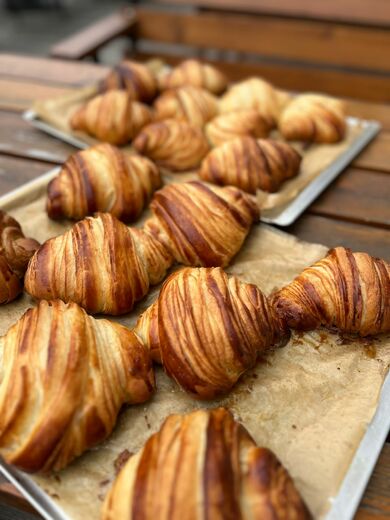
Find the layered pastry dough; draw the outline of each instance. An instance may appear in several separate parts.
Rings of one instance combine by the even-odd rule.
[[[189,85],[180,88],[164,92],[154,103],[155,113],[155,118],[159,120],[169,119],[171,118],[185,121],[196,126],[203,127],[205,123],[214,117],[218,111],[218,106],[217,99],[207,90]]]
[[[148,66],[129,60],[124,60],[119,65],[115,66],[105,79],[100,83],[100,88],[103,92],[107,90],[118,89],[122,89],[127,91],[132,99],[142,101],[147,103],[153,100],[157,92],[157,81],[154,75]]]
[[[200,182],[188,182],[171,184],[156,192],[150,205],[153,215],[145,224],[144,229],[159,240],[179,263],[191,266],[226,266],[241,247],[252,225],[259,217],[259,209],[253,197],[234,187],[212,187]]]
[[[101,141],[116,145],[121,145],[125,144],[134,138],[144,126],[151,122],[152,117],[150,110],[147,106],[133,100],[130,94],[123,90],[110,90],[105,93],[95,97],[80,108],[73,115],[70,122],[72,129],[83,131],[96,138]]]
[[[151,436],[139,452],[130,458],[117,477],[105,500],[101,520],[139,520],[239,520],[267,519],[280,520],[309,520],[311,515],[299,494],[288,472],[270,450],[258,446],[243,426],[235,421],[231,413],[222,408],[211,410],[198,410],[183,416],[173,414],[167,418],[158,432]]]
[[[190,85],[208,90],[210,92],[217,95],[221,94],[226,89],[227,83],[227,79],[220,71],[210,64],[202,63],[194,59],[188,59],[179,64],[178,66],[174,67],[172,71],[161,77],[159,82],[161,90],[176,88],[186,85]]]
[[[342,140],[346,132],[345,106],[342,101],[327,96],[312,94],[302,94],[291,101],[282,113],[279,122],[279,130],[286,139],[291,140],[310,141],[321,143],[333,143]]]
[[[16,298],[22,292],[22,279],[26,270],[29,261],[35,250],[39,247],[39,243],[35,239],[25,237],[19,224],[16,220],[6,213],[0,210],[0,304],[7,303]]]
[[[209,150],[208,143],[201,129],[185,122],[171,119],[151,124],[144,128],[133,142],[133,146],[139,153],[148,157],[160,165],[174,171],[184,171],[196,168]]]
[[[47,212],[50,218],[66,218],[80,219],[97,211],[108,212],[124,221],[133,221],[139,216],[155,190],[161,186],[161,177],[157,167],[149,159],[136,155],[130,155],[109,144],[103,143],[82,151],[77,152],[68,158],[57,177],[52,180],[48,186]]]
[[[249,137],[241,137],[227,142],[209,152],[202,163],[199,173],[200,179],[220,185],[233,185],[250,193],[255,193],[259,189],[269,192],[276,192],[284,181],[297,175],[300,167],[301,157],[297,151],[288,144],[280,141],[261,139],[256,139]]]
[[[227,112],[246,109],[254,109],[258,111],[266,122],[269,127],[275,127],[280,113],[288,98],[288,95],[274,88],[271,84],[260,78],[251,78],[232,86],[222,98],[220,102],[220,112]]]
[[[390,264],[380,259],[372,257],[365,253],[354,253],[349,249],[338,247],[331,250],[325,258],[305,270],[291,283],[279,291],[275,296],[276,309],[291,328],[302,330],[310,330],[322,325],[329,327],[335,327],[343,332],[356,333],[362,336],[372,335],[390,331]]]
[[[153,359],[163,364],[166,371],[185,390],[198,398],[211,399],[228,392],[246,370],[254,366],[259,355],[275,344],[285,342],[288,338],[287,330],[267,299],[255,285],[240,282],[237,277],[230,277],[220,268],[186,268],[172,274],[164,284],[156,301],[139,319],[135,332],[150,349]]]
[[[74,225],[70,230],[61,235],[46,241],[33,256],[29,264],[25,279],[25,287],[28,293],[35,298],[48,300],[59,298],[65,301],[74,301],[91,313],[122,314],[130,311],[135,303],[146,295],[151,284],[155,284],[162,280],[172,262],[172,258],[161,242],[139,229],[129,228],[108,213],[102,213],[93,218],[88,217]]]
[[[5,460],[28,472],[58,470],[64,467],[73,459],[108,436],[113,429],[121,406],[125,403],[141,403],[148,399],[154,391],[154,377],[149,353],[132,332],[119,324],[103,320],[95,320],[74,303],[66,304],[59,300],[50,302],[41,301],[36,308],[30,309],[9,330],[0,340],[0,453]]]
[[[271,129],[268,123],[256,109],[247,109],[245,110],[239,110],[222,114],[213,119],[206,125],[205,130],[206,135],[209,141],[212,146],[218,146],[227,141],[240,137],[248,136],[256,138],[260,138],[267,137]]]

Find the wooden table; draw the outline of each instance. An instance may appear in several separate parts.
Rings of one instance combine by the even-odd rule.
[[[356,250],[362,250],[390,260],[390,106],[352,101],[347,104],[351,115],[379,120],[384,128],[375,140],[337,179],[288,231],[304,240],[323,243],[331,246],[344,245]],[[102,78],[108,70],[101,66],[87,63],[50,60],[0,54],[0,195],[40,175],[56,165],[62,163],[75,149],[34,129],[21,119],[21,111],[30,107],[33,100],[49,98]],[[357,520],[369,520],[390,517],[390,442],[383,449],[356,516]],[[0,480],[0,518],[38,518],[34,511],[11,485]]]

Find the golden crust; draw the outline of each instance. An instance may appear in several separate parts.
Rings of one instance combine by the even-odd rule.
[[[38,250],[30,261],[25,279],[25,287],[28,293],[35,298],[48,300],[59,298],[65,301],[74,301],[91,313],[122,314],[130,311],[135,303],[146,295],[150,285],[161,281],[172,262],[172,258],[166,250],[158,241],[141,230],[127,227],[110,214],[102,213],[93,218],[89,217],[77,223],[68,231],[61,235],[46,241]]]
[[[148,103],[153,100],[157,92],[157,81],[153,73],[146,65],[129,60],[124,60],[119,65],[115,66],[105,79],[100,83],[100,89],[103,93],[108,90],[118,89],[127,91],[132,99]]]
[[[218,146],[226,142],[234,139],[238,137],[243,137],[247,136],[257,138],[262,138],[267,137],[271,129],[268,123],[256,109],[248,109],[246,110],[239,110],[222,114],[214,118],[206,125],[205,130],[206,135],[209,141],[212,146]]]
[[[236,277],[230,277],[220,268],[186,268],[172,274],[165,282],[156,301],[140,318],[134,331],[150,349],[153,359],[161,362],[166,372],[184,389],[195,397],[202,399],[212,399],[229,391],[245,371],[255,365],[258,355],[278,343],[285,343],[288,338],[287,331],[266,298],[256,286],[242,282]]]
[[[130,141],[138,134],[140,130],[152,120],[150,109],[141,103],[132,100],[131,96],[126,91],[120,90],[110,90],[105,93],[95,97],[80,108],[74,113],[70,121],[71,129],[83,131],[100,140],[101,141],[116,145],[123,145]]]
[[[207,90],[189,85],[177,89],[169,90],[165,92],[157,98],[154,104],[156,120],[162,120],[171,118],[185,121],[196,126],[203,127],[205,123],[214,117],[218,111],[218,106],[217,99]]]
[[[230,412],[222,408],[211,410],[198,410],[183,416],[173,414],[167,418],[158,432],[151,436],[140,451],[129,459],[119,474],[107,496],[103,508],[101,520],[135,519],[154,520],[203,520],[207,518],[211,520],[246,520],[271,518],[277,520],[309,520],[311,515],[299,494],[289,474],[272,452],[265,448],[258,447],[245,428],[234,419]],[[159,491],[163,482],[164,492]]]
[[[189,59],[184,61],[177,66],[169,73],[161,77],[159,83],[160,89],[163,90],[171,89],[181,87],[185,85],[190,85],[204,89],[216,95],[220,94],[226,89],[227,83],[227,78],[217,69],[213,66],[194,59]]]
[[[226,266],[241,247],[252,225],[259,218],[259,209],[254,198],[238,189],[233,187],[222,188],[214,186],[208,186],[200,182],[189,182],[168,185],[154,194],[150,207],[154,216],[145,223],[144,229],[159,240],[172,255],[176,261],[185,265],[211,267]]]
[[[124,221],[134,221],[139,216],[155,190],[161,186],[161,177],[157,167],[146,158],[136,155],[130,155],[123,152],[111,145],[103,143],[71,155],[63,166],[59,174],[48,185],[47,211],[50,218],[66,218],[80,219],[97,211],[108,212]]]
[[[331,250],[325,258],[305,270],[291,283],[276,293],[274,300],[277,310],[291,328],[302,330],[310,330],[322,325],[329,327],[335,327],[343,332],[354,333],[364,336],[390,332],[390,265],[383,260],[372,257],[365,253],[355,253],[341,246]]]
[[[222,113],[246,109],[254,109],[258,111],[270,128],[275,127],[282,108],[286,102],[286,94],[277,90],[268,82],[260,78],[250,78],[230,87],[226,94],[220,99],[220,110]]]
[[[104,320],[95,320],[74,303],[65,304],[61,301],[42,302],[36,308],[30,309],[9,330],[0,340],[0,434],[0,453],[6,461],[30,472],[61,469],[83,452],[108,436],[114,427],[119,410],[124,403],[142,403],[150,397],[154,389],[154,376],[149,354],[133,333],[121,325]]]
[[[251,137],[241,137],[227,142],[209,152],[202,163],[199,173],[200,179],[220,185],[232,185],[250,193],[255,193],[259,189],[269,192],[274,192],[278,190],[284,181],[297,175],[300,167],[301,157],[297,151],[286,143],[268,139],[255,139]]]
[[[279,130],[286,139],[324,143],[330,143],[337,142],[343,139],[346,131],[345,110],[345,104],[340,100],[325,96],[312,94],[302,94],[291,101],[282,113],[279,122]]]
[[[161,166],[176,171],[186,171],[196,168],[209,150],[208,143],[201,129],[185,122],[170,119],[151,124],[144,128],[138,135],[133,144],[134,148],[141,154],[147,156]]]

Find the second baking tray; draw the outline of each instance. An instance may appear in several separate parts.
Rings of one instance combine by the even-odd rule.
[[[362,120],[357,118],[347,117],[348,127],[355,128],[360,126],[362,129],[351,142],[349,146],[337,156],[338,157],[327,166],[313,179],[290,201],[285,204],[272,209],[263,209],[260,219],[264,222],[281,226],[290,226],[304,211],[354,159],[377,134],[380,130],[381,126],[378,122],[374,121]],[[59,139],[80,149],[88,148],[89,144],[75,136],[60,130],[49,124],[41,120],[33,110],[28,110],[23,114],[23,118],[35,127]]]

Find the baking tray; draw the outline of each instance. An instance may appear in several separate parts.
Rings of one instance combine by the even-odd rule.
[[[322,519],[329,520],[352,520],[374,468],[390,428],[390,372],[386,377],[382,387],[378,405],[374,416],[370,422],[340,486],[338,494],[333,498],[331,508]],[[0,472],[17,488],[46,520],[72,520],[51,498],[48,494],[43,491],[28,475],[7,464],[0,457]],[[57,167],[5,195],[0,198],[0,208],[5,209],[27,193],[31,191],[31,187],[42,188],[60,171]]]
[[[367,145],[377,134],[380,130],[381,126],[379,122],[370,120],[362,120],[357,118],[349,117],[347,119],[348,125],[353,126],[362,125],[363,131],[352,142],[350,147],[340,154],[334,162],[333,162],[318,175],[290,202],[287,205],[270,210],[264,210],[261,216],[261,221],[272,224],[285,227],[291,225],[304,211],[325,189]],[[88,148],[89,145],[80,139],[55,128],[49,124],[42,121],[33,110],[29,110],[23,113],[23,119],[27,121],[35,127],[55,137],[80,149]]]

